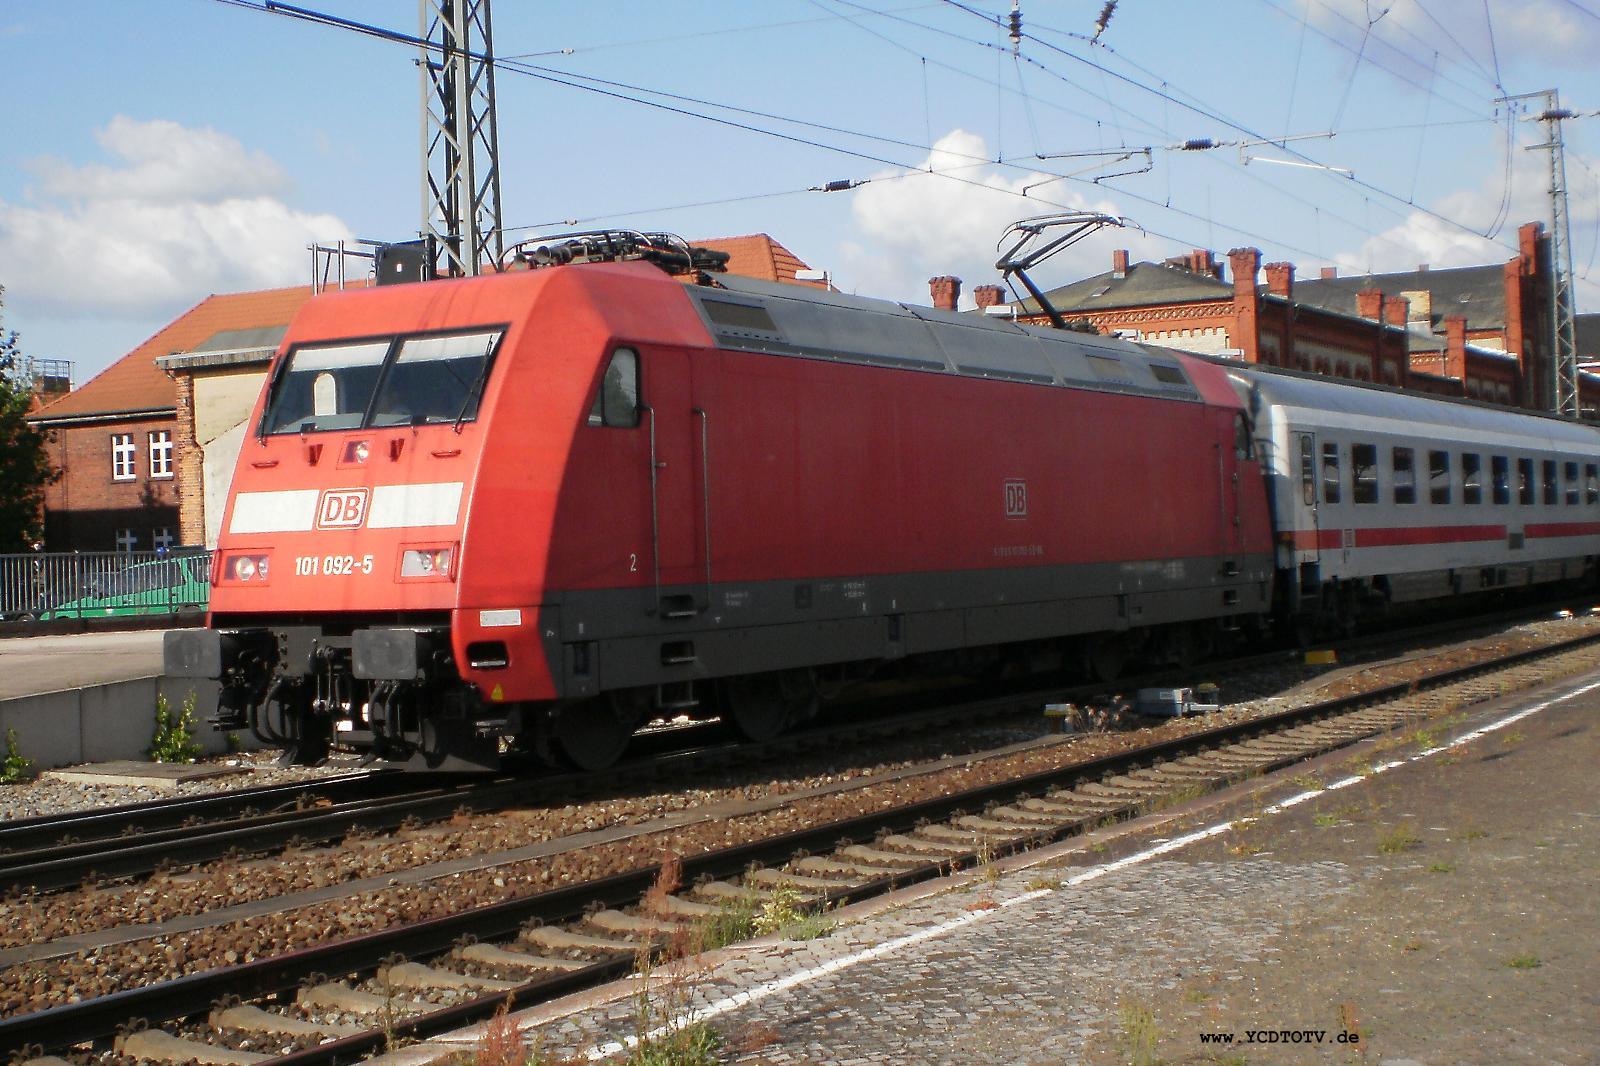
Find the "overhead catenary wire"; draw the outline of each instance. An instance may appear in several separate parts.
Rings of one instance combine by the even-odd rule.
[[[709,115],[662,102],[629,95],[629,91],[652,93],[667,99],[694,100],[695,98],[636,87],[623,91],[602,86],[621,86],[625,84],[561,72],[526,64],[512,62],[503,64],[504,69],[545,81],[677,114],[856,158],[882,164],[901,172],[881,177],[876,180],[897,180],[922,171],[903,162],[881,154],[847,147],[714,115]],[[928,150],[929,146],[916,145],[906,141],[783,116],[770,116],[770,120],[793,123],[830,130],[845,136],[866,138],[910,148]],[[1269,237],[1232,223],[1222,222],[1229,231],[1291,250],[1327,259],[1334,258],[1319,250],[1306,249],[1277,237]],[[1042,205],[1066,208],[1074,206],[1032,196],[1007,188],[997,188],[990,183],[977,181],[946,173],[936,173],[939,177],[1029,200]],[[1204,222],[1209,226],[1217,222],[1208,214],[1203,216],[1159,202],[1118,186],[1113,186],[1119,193],[1132,199],[1171,211],[1176,215]],[[355,28],[389,40],[414,45],[419,42],[413,36],[356,24]],[[236,6],[258,11],[274,9],[262,4],[248,3],[241,0],[218,0]],[[701,105],[768,117],[761,113],[704,100]],[[1147,230],[1153,234],[1175,240],[1184,239],[1147,226]],[[1001,159],[1001,164],[1022,169],[1014,160]],[[1284,192],[1269,183],[1274,191],[1294,199],[1303,199]],[[296,13],[278,5],[276,13],[285,14]],[[1058,175],[1082,182],[1087,180],[1075,175]],[[1382,236],[1371,232],[1370,226],[1367,231],[1373,237]],[[1182,104],[1191,110],[1196,110],[1192,105]]]

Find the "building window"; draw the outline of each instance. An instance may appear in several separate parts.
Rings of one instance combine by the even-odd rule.
[[[133,552],[137,546],[137,537],[133,529],[117,529],[115,538],[116,550],[120,552]]]
[[[157,552],[173,548],[175,539],[170,527],[156,527],[153,531],[152,537],[153,547]]]
[[[136,451],[131,434],[116,434],[111,436],[111,445],[113,480],[120,481],[131,480],[135,478]]]
[[[173,476],[173,448],[170,429],[149,433],[149,449],[150,477],[155,478],[169,478]]]

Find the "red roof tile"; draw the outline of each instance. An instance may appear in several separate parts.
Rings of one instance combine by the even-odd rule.
[[[33,417],[42,420],[174,408],[176,401],[176,384],[154,363],[155,358],[191,349],[221,331],[286,325],[311,294],[309,286],[209,296],[82,386],[46,406]]]
[[[697,240],[690,243],[728,253],[730,257],[727,266],[728,273],[771,281],[802,284],[821,288],[825,283],[819,280],[800,280],[795,277],[796,271],[808,269],[807,265],[785,247],[765,233],[758,234]]]

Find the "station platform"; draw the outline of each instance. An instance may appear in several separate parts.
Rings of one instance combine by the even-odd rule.
[[[208,754],[229,750],[229,739],[206,723],[215,712],[219,688],[216,681],[162,678],[163,629],[144,629],[10,637],[0,641],[0,738],[14,730],[19,752],[38,770],[95,762],[143,758],[150,744],[158,699],[164,697],[175,709],[193,694],[196,739]]]
[[[1474,707],[1460,719],[1399,743],[1370,741],[1195,801],[961,876],[839,911],[836,931],[808,942],[758,941],[701,956],[679,972],[659,969],[648,979],[653,1025],[672,1012],[712,1026],[725,1040],[726,1061],[755,1064],[1172,1062],[1579,1063],[1600,1056],[1600,997],[1592,980],[1600,927],[1593,886],[1600,877],[1600,795],[1592,772],[1600,753],[1600,673]],[[638,978],[509,1016],[543,1055],[565,1062],[620,1055],[640,1027]],[[418,1064],[474,1052],[482,1028],[400,1050],[373,1061]]]
[[[138,631],[93,632],[9,638],[0,642],[0,700],[4,700],[160,675],[164,629]]]

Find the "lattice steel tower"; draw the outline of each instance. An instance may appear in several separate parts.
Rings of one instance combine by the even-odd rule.
[[[420,48],[423,172],[423,240],[434,248],[437,259],[432,265],[441,276],[475,275],[499,261],[503,245],[494,89],[494,64],[489,0],[419,0],[420,36],[429,43]]]
[[[1551,202],[1552,344],[1552,387],[1550,399],[1554,412],[1573,417],[1580,416],[1580,398],[1575,330],[1572,254],[1563,140],[1562,120],[1575,117],[1572,111],[1561,108],[1557,89],[1507,96],[1506,100],[1544,99],[1544,111],[1530,117],[1545,124],[1548,139],[1543,143],[1527,146],[1528,150],[1543,150],[1549,153],[1549,193]]]

